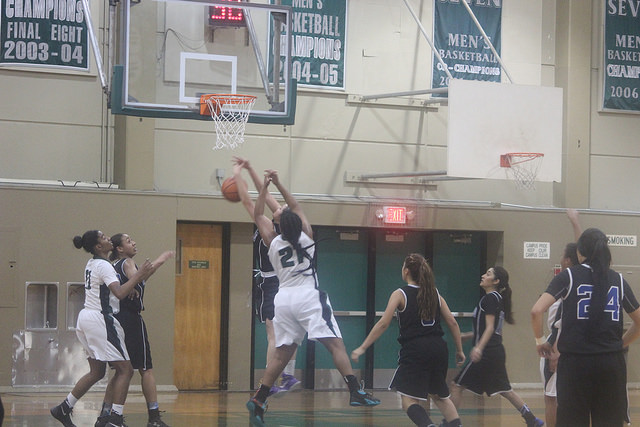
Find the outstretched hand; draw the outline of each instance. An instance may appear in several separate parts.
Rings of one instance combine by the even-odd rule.
[[[234,164],[234,165],[238,166],[242,168],[246,168],[248,169],[250,167],[249,160],[238,156],[233,156],[232,160]]]

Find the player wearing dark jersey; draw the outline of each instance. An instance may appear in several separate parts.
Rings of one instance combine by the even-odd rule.
[[[274,300],[279,288],[279,281],[268,255],[268,247],[262,239],[258,230],[256,230],[253,237],[254,260],[258,263],[257,282],[254,292],[254,305],[256,314],[261,322],[265,324],[265,328],[267,335],[267,353],[266,357],[267,365],[275,352],[275,335],[272,321],[274,317]],[[249,196],[247,185],[241,175],[242,169],[246,169],[251,177],[256,189],[261,190],[262,182],[247,159],[234,156],[234,163],[233,172],[241,202],[254,221],[254,203]],[[302,383],[295,377],[296,354],[295,353],[283,371],[281,377],[272,387],[271,394],[277,397],[283,396],[286,392],[295,390],[301,387]],[[280,234],[278,222],[284,206],[281,206],[269,193],[266,200],[266,204],[273,213],[273,226],[276,233]]]
[[[398,317],[401,349],[399,355],[398,367],[389,387],[400,394],[403,408],[411,420],[418,426],[434,425],[427,412],[420,403],[426,402],[429,395],[433,395],[435,403],[445,418],[444,427],[462,426],[457,411],[451,400],[446,378],[448,367],[448,346],[442,337],[444,333],[441,326],[442,318],[449,328],[457,348],[456,357],[459,364],[463,363],[465,358],[462,346],[459,327],[448,306],[437,290],[433,273],[426,260],[422,255],[413,253],[405,258],[402,269],[402,277],[408,284],[392,292],[384,313],[381,318],[374,326],[362,344],[351,353],[351,359],[355,362],[387,329],[395,313]]]
[[[127,298],[120,300],[120,311],[115,315],[122,326],[125,333],[125,343],[133,368],[139,371],[141,378],[142,391],[147,404],[148,414],[148,422],[147,427],[169,427],[161,418],[158,403],[156,383],[153,371],[153,366],[148,336],[145,322],[141,314],[144,309],[144,303],[145,281],[140,281],[135,286]],[[112,236],[113,249],[110,258],[121,283],[124,283],[137,272],[138,267],[132,259],[137,253],[136,243],[128,234],[119,233]],[[101,414],[95,427],[106,425],[106,421],[111,409],[110,388],[108,385]],[[152,274],[170,258],[175,255],[175,251],[166,251],[154,260]]]
[[[482,277],[480,285],[486,293],[481,299],[474,312],[473,333],[463,334],[467,337],[472,336],[474,346],[470,353],[470,360],[455,379],[452,389],[452,399],[457,408],[460,404],[462,391],[468,389],[477,394],[485,393],[490,396],[498,394],[504,397],[520,412],[528,427],[538,427],[545,425],[543,421],[535,417],[529,408],[519,396],[511,388],[506,369],[506,355],[502,341],[502,332],[504,321],[508,323],[514,323],[511,307],[511,291],[508,272],[502,267],[496,266],[488,269]]]
[[[547,289],[533,307],[531,313],[534,337],[542,337],[541,319],[544,313],[557,299],[562,298],[562,330],[556,343],[560,353],[557,376],[557,427],[587,426],[591,423],[592,427],[621,426],[627,418],[626,367],[623,349],[640,336],[640,307],[630,287],[621,275],[610,268],[611,258],[606,235],[598,229],[590,228],[583,232],[577,243],[578,257],[581,264],[565,270],[553,278]],[[633,322],[627,332],[623,333],[623,310],[627,312]],[[543,356],[549,353],[549,344],[543,342],[537,345],[538,353]]]

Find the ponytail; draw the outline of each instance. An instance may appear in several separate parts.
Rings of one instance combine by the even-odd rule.
[[[513,315],[512,308],[512,290],[509,284],[509,274],[505,268],[498,266],[493,267],[495,278],[499,280],[497,288],[503,299],[505,317],[505,321],[510,324],[514,324],[515,322]]]
[[[425,258],[421,254],[413,253],[407,256],[404,261],[404,267],[408,269],[412,280],[418,284],[419,288],[417,296],[418,309],[421,319],[425,321],[432,320],[436,317],[439,300],[437,289],[435,285],[435,278],[433,272]]]

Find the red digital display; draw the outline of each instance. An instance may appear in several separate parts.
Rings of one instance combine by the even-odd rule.
[[[245,21],[244,12],[242,8],[227,7],[219,6],[209,6],[209,25],[214,26],[245,26]],[[232,2],[239,2],[242,0],[225,0]]]
[[[394,206],[384,206],[384,222],[390,224],[406,224],[406,207]]]

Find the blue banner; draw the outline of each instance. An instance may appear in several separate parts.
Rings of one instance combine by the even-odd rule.
[[[501,82],[501,69],[497,58],[483,38],[482,34],[473,21],[471,16],[460,0],[434,0],[434,45],[442,58],[452,77],[457,79]],[[466,0],[477,19],[499,55],[501,51],[501,6],[502,0]],[[448,87],[448,77],[434,54],[433,58],[432,79],[432,88]]]

